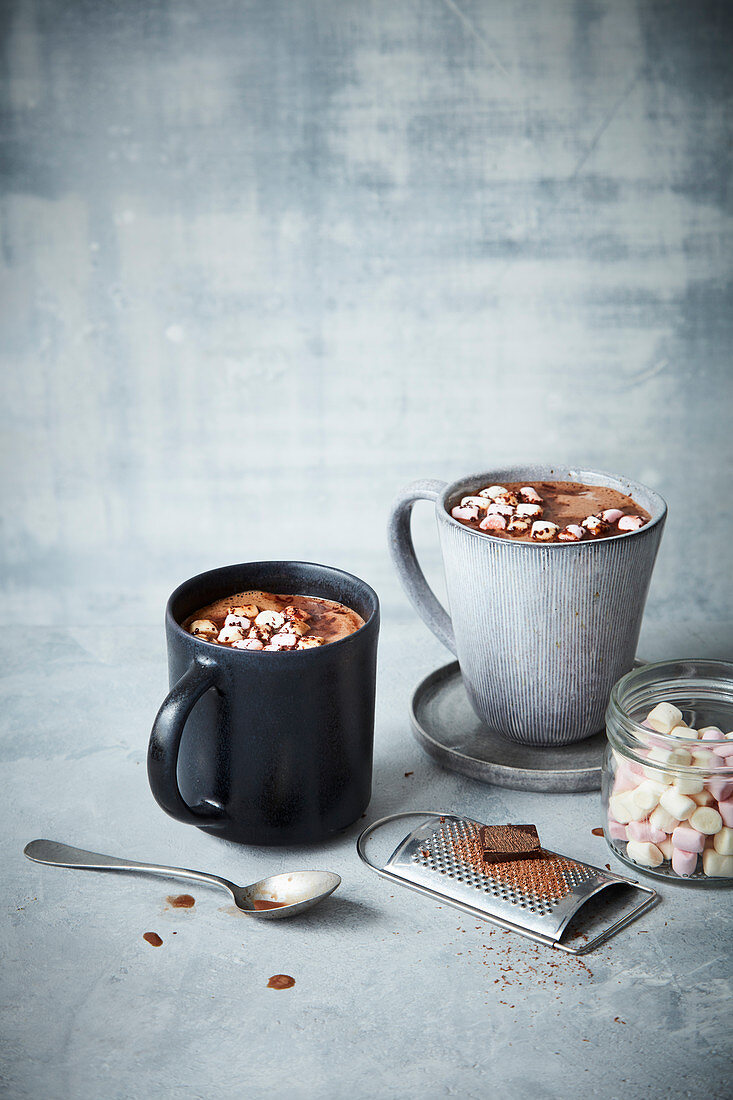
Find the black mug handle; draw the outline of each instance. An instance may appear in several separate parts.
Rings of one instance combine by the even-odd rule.
[[[200,827],[215,827],[225,824],[226,818],[223,809],[213,813],[206,813],[189,806],[182,797],[177,780],[177,763],[181,738],[186,721],[194,705],[204,693],[212,687],[216,687],[217,667],[213,662],[197,658],[171,690],[162,705],[153,724],[148,749],[147,765],[149,784],[155,800],[166,813],[178,821]]]

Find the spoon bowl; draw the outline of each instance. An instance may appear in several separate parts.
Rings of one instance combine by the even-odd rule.
[[[54,841],[40,839],[29,842],[23,850],[27,858],[39,863],[77,869],[122,871],[187,879],[219,886],[230,894],[236,906],[245,914],[262,919],[280,919],[302,913],[330,895],[341,883],[340,875],[326,871],[296,871],[270,876],[248,886],[240,886],[222,877],[194,870],[134,861],[87,851]]]

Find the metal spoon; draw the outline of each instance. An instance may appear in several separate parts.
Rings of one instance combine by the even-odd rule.
[[[91,852],[40,838],[25,845],[24,854],[35,862],[72,868],[137,872],[195,880],[220,886],[230,893],[236,906],[248,915],[266,919],[277,919],[296,915],[311,907],[331,894],[341,883],[341,877],[333,872],[315,871],[298,871],[271,876],[250,885],[241,887],[219,876],[194,870],[139,862]],[[273,908],[256,909],[255,902],[275,904]]]

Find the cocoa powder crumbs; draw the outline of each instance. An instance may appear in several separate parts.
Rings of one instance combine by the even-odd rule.
[[[499,863],[485,864],[483,857],[483,849],[480,837],[477,833],[460,839],[451,839],[451,845],[455,856],[486,876],[498,879],[509,884],[521,892],[555,900],[560,900],[572,891],[566,880],[563,872],[576,870],[579,866],[573,860],[543,852],[540,858]]]

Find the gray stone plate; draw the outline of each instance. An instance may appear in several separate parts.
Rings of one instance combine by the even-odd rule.
[[[601,788],[601,764],[606,742],[605,730],[579,743],[555,748],[524,746],[507,740],[491,730],[476,715],[468,699],[461,677],[459,663],[455,661],[431,673],[417,688],[413,696],[410,715],[414,735],[425,751],[442,766],[484,782],[515,789],[552,792],[592,791]]]

